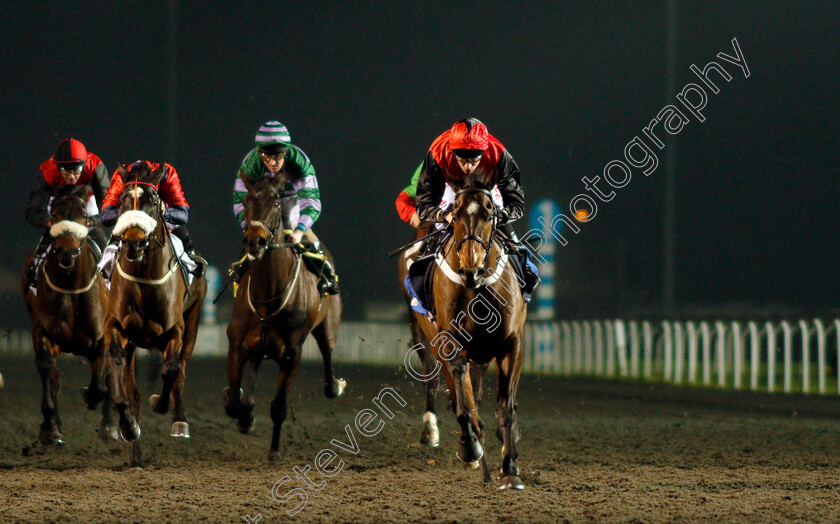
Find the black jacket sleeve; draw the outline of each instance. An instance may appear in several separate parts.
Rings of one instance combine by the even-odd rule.
[[[95,169],[92,176],[91,185],[98,208],[101,210],[106,193],[110,185],[110,176],[104,163],[100,163]]]
[[[504,206],[502,213],[506,215],[503,219],[503,223],[509,223],[522,217],[524,213],[524,194],[520,180],[520,171],[513,157],[506,150],[497,164],[498,176],[498,180],[497,185],[502,196]]]
[[[48,206],[52,194],[52,190],[41,172],[39,171],[36,176],[35,184],[30,192],[29,199],[29,204],[25,212],[25,219],[28,224],[35,227],[46,227],[50,217],[48,211]]]
[[[428,152],[418,180],[415,199],[417,212],[421,220],[431,222],[437,222],[442,221],[442,217],[437,216],[438,206],[443,196],[445,189],[445,180],[444,175],[440,167],[435,160],[432,153]]]

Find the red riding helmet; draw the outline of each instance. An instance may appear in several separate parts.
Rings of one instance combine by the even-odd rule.
[[[69,138],[60,142],[54,155],[54,161],[60,165],[77,165],[86,163],[88,153],[83,143],[73,138]]]
[[[486,151],[489,145],[489,133],[486,126],[481,122],[474,118],[469,118],[460,120],[453,125],[450,131],[449,144],[450,149],[455,150],[473,150]]]

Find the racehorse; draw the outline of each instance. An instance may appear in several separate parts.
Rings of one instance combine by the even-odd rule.
[[[32,341],[42,385],[42,411],[44,419],[40,427],[39,440],[43,445],[63,445],[62,423],[58,413],[58,400],[60,393],[60,375],[56,367],[56,358],[62,353],[71,353],[87,358],[91,366],[90,385],[81,390],[88,409],[93,410],[103,401],[99,436],[104,440],[117,440],[117,433],[113,402],[110,393],[106,391],[105,370],[107,363],[103,327],[103,312],[100,300],[100,279],[96,270],[99,254],[99,250],[88,235],[86,201],[91,193],[90,185],[62,187],[51,206],[49,250],[38,271],[36,293],[29,287],[24,276],[21,285],[22,293],[32,320]],[[31,261],[30,255],[23,268],[28,268]]]
[[[137,346],[162,351],[164,358],[162,373],[163,384],[161,394],[150,397],[152,411],[162,414],[168,412],[171,398],[173,406],[171,436],[189,438],[189,428],[182,400],[186,366],[194,349],[201,309],[207,286],[204,276],[194,278],[188,289],[172,244],[174,238],[168,232],[162,214],[163,205],[157,190],[166,165],[152,171],[144,164],[129,171],[123,166],[118,169],[125,186],[119,197],[121,215],[114,229],[114,235],[122,235],[120,250],[115,259],[105,318],[105,331],[112,365],[114,397],[122,438],[131,442],[130,466],[142,466],[142,453],[139,442],[140,395],[135,376],[135,352]]]
[[[444,374],[461,432],[457,456],[464,462],[480,462],[485,483],[491,480],[484,452],[484,426],[479,416],[475,392],[480,391],[482,377],[489,363],[495,360],[498,371],[498,401],[496,416],[503,448],[502,475],[500,489],[523,489],[524,485],[520,479],[515,442],[518,438],[516,398],[521,366],[521,347],[526,305],[521,294],[519,282],[497,233],[494,203],[490,191],[470,186],[457,191],[453,211],[453,232],[436,256],[437,269],[434,274],[433,289],[436,317],[434,323],[425,316],[415,315]]]
[[[239,432],[248,433],[253,428],[254,388],[257,371],[264,358],[272,359],[279,364],[278,389],[270,409],[273,427],[268,460],[279,458],[279,442],[281,427],[287,415],[287,396],[292,379],[299,367],[303,343],[310,333],[314,336],[324,360],[325,394],[329,399],[342,395],[346,382],[334,376],[331,357],[336,341],[341,312],[340,295],[322,296],[317,290],[318,277],[303,267],[303,255],[299,246],[281,241],[284,208],[282,198],[285,176],[279,175],[273,179],[263,178],[255,182],[242,175],[247,191],[244,203],[246,227],[243,241],[250,263],[236,295],[231,320],[226,331],[229,341],[228,362],[229,386],[224,391],[226,413],[236,420]]]

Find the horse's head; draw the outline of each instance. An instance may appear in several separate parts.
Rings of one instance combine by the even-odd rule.
[[[466,288],[476,288],[486,272],[486,265],[492,245],[495,228],[494,214],[495,209],[490,192],[484,189],[473,187],[460,190],[456,195],[453,210],[453,223],[455,247],[459,258],[459,274],[464,277]]]
[[[120,166],[118,170],[124,184],[124,188],[119,197],[120,211],[120,217],[115,226],[113,234],[122,236],[121,245],[127,249],[126,255],[129,260],[136,262],[142,261],[152,234],[158,226],[158,218],[160,214],[160,200],[157,189],[165,169],[165,164],[153,171],[146,162],[136,162],[130,166]]]
[[[261,178],[253,183],[244,173],[240,176],[248,190],[244,202],[244,218],[247,226],[244,235],[243,243],[250,260],[259,260],[264,254],[268,245],[274,238],[276,231],[282,227],[282,193],[285,181],[285,177],[282,173],[273,178]]]
[[[88,223],[86,199],[91,194],[91,188],[88,184],[81,186],[64,186],[60,188],[51,206],[50,234],[53,239],[53,249],[60,267],[66,270],[72,269],[88,234],[87,221]]]

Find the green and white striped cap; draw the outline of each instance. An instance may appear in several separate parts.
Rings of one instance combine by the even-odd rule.
[[[290,135],[287,127],[278,121],[274,120],[264,123],[259,129],[255,137],[255,146],[259,148],[266,146],[277,144],[287,146],[291,144]]]

